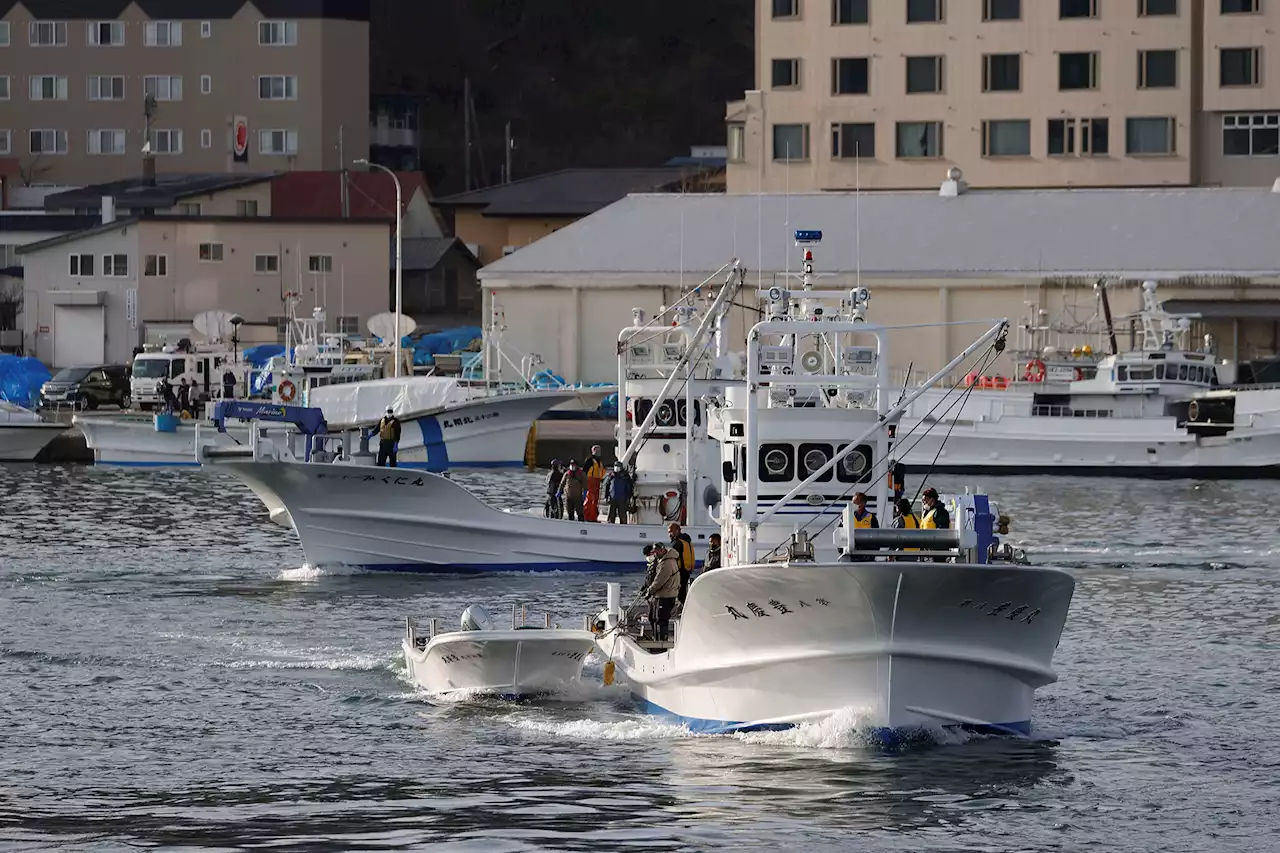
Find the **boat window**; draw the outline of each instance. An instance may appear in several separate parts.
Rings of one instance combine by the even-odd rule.
[[[871,462],[873,455],[871,446],[863,443],[843,458],[837,466],[837,478],[840,482],[849,483],[859,483],[870,482],[873,475]],[[840,445],[839,450],[842,451],[848,445]]]
[[[767,482],[774,482],[787,481],[793,479],[795,471],[794,460],[794,448],[788,444],[765,444],[760,447],[759,455],[761,467],[760,480]]]
[[[1136,381],[1151,380],[1155,376],[1151,366],[1136,366],[1131,367],[1129,372],[1131,380]]]
[[[806,443],[799,446],[799,454],[801,469],[800,474],[801,478],[806,478],[824,466],[833,456],[832,446],[828,444],[818,444]],[[816,480],[820,482],[829,482],[832,478],[833,474],[832,470],[828,470]]]
[[[1165,377],[1165,364],[1157,364],[1155,368],[1157,380],[1163,380]]]
[[[1179,374],[1178,378],[1181,380],[1188,380],[1188,365],[1182,363],[1179,367]]]
[[[1121,382],[1127,381],[1128,378],[1127,373],[1127,366],[1123,365],[1119,365],[1116,369],[1117,374],[1116,379]]]

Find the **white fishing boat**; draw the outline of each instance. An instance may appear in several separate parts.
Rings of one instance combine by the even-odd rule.
[[[866,291],[819,291],[811,286],[812,256],[807,254],[801,291],[770,287],[767,316],[749,332],[746,387],[733,387],[709,411],[712,435],[721,441],[726,497],[721,520],[723,567],[694,578],[670,644],[642,641],[625,615],[618,586],[611,583],[598,642],[606,661],[606,678],[616,672],[647,710],[705,732],[783,728],[853,710],[870,726],[894,735],[918,727],[963,726],[1005,733],[1026,733],[1030,728],[1034,690],[1056,680],[1051,665],[1075,586],[1070,574],[1033,566],[997,538],[1004,520],[985,494],[943,496],[954,521],[944,529],[889,529],[865,527],[847,501],[856,490],[865,492],[887,527],[889,427],[928,388],[976,352],[1002,350],[1009,324],[1000,320],[962,354],[895,406],[901,390],[889,381],[888,340],[895,328],[861,321]],[[808,246],[820,239],[820,232],[800,231],[796,242]]]
[[[719,325],[743,282],[744,270],[728,263],[724,285],[714,289],[705,281],[676,304],[649,321],[638,311],[633,325],[619,333],[619,376],[626,400],[619,410],[617,458],[632,471],[635,489],[626,524],[593,523],[498,510],[447,477],[422,472],[367,468],[368,440],[352,430],[325,439],[320,463],[310,451],[316,446],[303,431],[284,434],[252,429],[248,446],[240,449],[207,448],[202,458],[239,478],[268,502],[285,508],[298,534],[307,563],[314,566],[343,565],[375,570],[430,572],[576,570],[618,570],[644,567],[643,546],[668,539],[668,523],[681,523],[700,554],[715,527],[707,513],[720,502],[718,445],[707,434],[703,397],[721,395],[733,381],[734,365]],[[546,491],[529,496],[530,507],[543,507]]]
[[[548,615],[545,627],[527,626],[522,617],[518,625],[514,608],[511,629],[498,629],[484,607],[471,605],[461,615],[461,631],[437,632],[434,618],[427,636],[420,636],[412,620],[406,620],[406,632],[401,644],[408,673],[413,684],[429,693],[444,696],[461,693],[495,694],[508,698],[520,698],[553,692],[579,681],[584,663],[595,647],[595,635],[584,629],[565,629],[553,624]]]
[[[28,462],[34,460],[44,448],[66,429],[65,425],[57,423],[48,423],[42,420],[39,414],[6,401],[0,401],[0,462]]]
[[[1112,334],[1108,334],[1111,351],[1089,366],[1056,373],[1038,356],[1026,363],[1022,380],[997,389],[970,387],[958,396],[949,389],[934,389],[915,400],[902,419],[903,430],[924,423],[919,440],[896,454],[908,469],[969,473],[1068,473],[1075,475],[1166,477],[1280,477],[1280,391],[1273,388],[1232,388],[1234,368],[1216,358],[1210,338],[1199,351],[1186,348],[1191,318],[1169,315],[1156,300],[1157,282],[1147,281],[1142,288],[1145,309],[1135,318],[1142,326],[1141,346],[1121,353]]]

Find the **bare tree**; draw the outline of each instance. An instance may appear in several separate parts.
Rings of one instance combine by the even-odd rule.
[[[0,276],[0,331],[18,329],[18,319],[22,311],[23,303],[23,281],[4,276]]]
[[[26,164],[19,162],[19,176],[25,187],[30,187],[38,177],[51,169],[49,164],[41,165],[43,153],[39,153]]]

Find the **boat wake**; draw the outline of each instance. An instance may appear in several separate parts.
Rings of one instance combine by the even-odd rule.
[[[643,741],[666,740],[697,737],[688,728],[650,717],[608,721],[587,719],[563,721],[531,718],[513,713],[503,720],[516,729],[530,734],[548,736],[560,739],[587,741]]]
[[[300,567],[282,570],[275,578],[279,580],[297,582],[305,582],[314,581],[324,577],[347,576],[362,574],[363,570],[356,567],[344,566],[327,566],[323,568],[315,567],[308,564],[304,564]]]
[[[285,660],[279,659],[244,660],[216,662],[211,666],[218,668],[237,670],[254,669],[309,670],[318,670],[364,672],[384,669],[391,670],[393,664],[385,657],[370,655],[352,655],[339,657]]]

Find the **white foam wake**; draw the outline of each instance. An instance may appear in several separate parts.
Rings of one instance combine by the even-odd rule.
[[[511,715],[504,719],[512,727],[529,733],[575,740],[608,741],[642,741],[667,740],[694,736],[686,727],[665,722],[657,718],[630,719],[611,721],[590,720],[556,721],[544,719],[534,719],[517,715]]]

